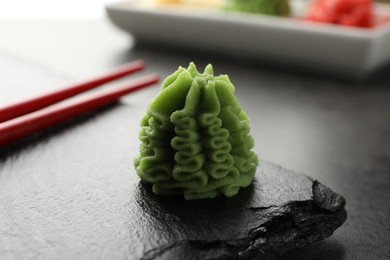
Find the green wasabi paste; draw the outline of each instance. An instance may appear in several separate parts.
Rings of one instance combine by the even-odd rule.
[[[234,94],[234,88],[227,75],[213,76],[213,66],[208,65],[203,73],[199,73],[192,62],[187,69],[181,67],[163,82],[160,92],[151,102],[146,113],[141,122],[141,129],[139,137],[141,141],[140,154],[134,162],[137,173],[143,182],[152,184],[154,194],[183,194],[185,199],[194,199],[213,198],[221,194],[230,197],[236,195],[241,187],[246,187],[251,184],[258,165],[258,157],[251,150],[255,144],[250,134],[249,119],[241,107]]]
[[[281,16],[286,16],[290,14],[290,9],[289,0],[230,0],[228,5],[228,9],[244,12],[257,13],[270,15]]]

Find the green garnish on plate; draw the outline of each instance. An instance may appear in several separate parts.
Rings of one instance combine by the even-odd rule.
[[[278,16],[288,16],[290,13],[290,6],[288,0],[229,0],[228,3],[228,9],[242,12],[246,12],[264,14]]]

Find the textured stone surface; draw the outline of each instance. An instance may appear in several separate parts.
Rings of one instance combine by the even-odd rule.
[[[140,184],[137,194],[137,205],[141,208],[139,213],[148,221],[141,226],[134,226],[134,232],[142,235],[141,243],[146,249],[141,259],[245,259],[250,258],[273,259],[285,251],[304,246],[330,236],[346,220],[345,199],[320,183],[304,175],[294,173],[279,166],[268,162],[262,162],[255,183],[249,188],[245,189],[237,196],[229,199],[223,198],[201,201],[185,201],[179,198],[165,197],[158,197],[151,193],[150,189]]]
[[[345,199],[318,182],[302,174],[297,174],[272,163],[261,161],[253,184],[249,187],[241,190],[237,196],[230,198],[221,196],[211,200],[186,201],[182,197],[158,196],[152,193],[150,186],[140,183],[133,169],[129,175],[122,156],[113,157],[109,160],[101,160],[101,154],[115,154],[109,149],[98,150],[91,149],[89,163],[80,163],[80,156],[86,152],[83,145],[66,160],[59,160],[52,166],[47,164],[45,172],[39,171],[39,166],[31,166],[27,176],[20,172],[5,171],[8,164],[3,165],[3,180],[0,192],[0,211],[7,214],[0,214],[0,256],[33,259],[38,257],[64,259],[74,258],[151,259],[274,259],[284,252],[310,244],[330,236],[346,220]],[[52,155],[58,156],[67,144],[65,137],[58,147],[53,141],[51,148],[39,155],[38,161],[44,161]],[[23,152],[18,164],[29,163]],[[19,175],[24,176],[24,182],[15,182]],[[29,158],[36,158],[30,154]],[[23,247],[27,243],[31,246]]]

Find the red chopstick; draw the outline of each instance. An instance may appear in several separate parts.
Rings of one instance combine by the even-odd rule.
[[[70,97],[86,91],[97,87],[101,85],[143,69],[144,67],[144,61],[138,60],[117,68],[110,72],[93,80],[88,81],[84,82],[41,96],[25,101],[8,106],[0,109],[0,123],[38,110],[66,99]]]
[[[56,124],[63,122],[81,114],[115,102],[122,96],[143,88],[154,84],[159,81],[159,77],[153,74],[152,75],[146,76],[126,86],[109,90],[103,93],[96,93],[89,97],[82,99],[69,104],[61,104],[53,106],[10,120],[0,124],[0,147],[6,145]]]

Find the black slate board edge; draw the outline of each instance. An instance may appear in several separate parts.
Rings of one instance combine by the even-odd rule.
[[[347,217],[347,213],[345,209],[345,199],[341,196],[319,182],[307,176],[313,182],[312,187],[312,199],[304,201],[291,201],[282,206],[273,205],[266,207],[250,207],[242,209],[258,212],[262,215],[270,215],[270,221],[263,223],[255,228],[248,230],[246,236],[232,240],[180,240],[154,248],[144,253],[142,260],[169,259],[263,259],[267,260],[276,259],[284,253],[290,250],[304,247],[312,243],[320,241],[332,235],[334,231],[344,223]],[[186,252],[191,252],[191,254],[186,254]],[[178,258],[171,258],[174,256]]]

